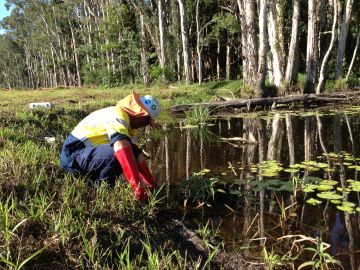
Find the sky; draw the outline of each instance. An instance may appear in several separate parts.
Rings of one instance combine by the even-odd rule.
[[[5,4],[5,0],[0,0],[0,20],[2,20],[2,18],[8,16],[10,13],[10,11],[7,11],[4,5]],[[4,30],[2,29],[0,29],[0,34],[4,33]]]

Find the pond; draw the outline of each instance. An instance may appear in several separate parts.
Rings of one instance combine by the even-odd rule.
[[[206,200],[197,193],[188,202],[187,207],[177,207],[184,213],[184,222],[194,229],[200,224],[209,224],[216,229],[228,250],[237,250],[254,257],[260,257],[263,251],[262,244],[278,253],[294,256],[302,249],[309,246],[314,247],[314,241],[319,235],[323,242],[331,245],[327,251],[336,259],[341,261],[345,269],[358,269],[360,265],[360,204],[358,175],[360,159],[360,107],[314,111],[291,112],[281,111],[277,112],[218,115],[205,127],[199,128],[189,128],[183,125],[173,126],[163,126],[144,148],[151,157],[152,167],[157,178],[164,183],[169,202],[183,188],[183,184],[192,181],[213,181],[213,190],[217,196],[208,196]],[[302,261],[311,260],[313,253],[309,252]],[[192,188],[203,188],[194,184]]]

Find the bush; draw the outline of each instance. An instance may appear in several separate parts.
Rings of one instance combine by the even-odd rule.
[[[154,81],[167,82],[171,81],[175,81],[175,79],[176,77],[174,72],[169,68],[168,67],[162,68],[160,66],[156,65],[155,66],[151,66],[150,71],[150,75]]]

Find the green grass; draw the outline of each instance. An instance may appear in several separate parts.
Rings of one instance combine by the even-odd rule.
[[[172,246],[166,246],[158,239],[159,229],[155,221],[158,210],[165,207],[162,203],[164,190],[160,190],[149,197],[149,204],[143,205],[136,201],[128,184],[121,177],[113,189],[103,185],[97,190],[87,187],[85,179],[75,177],[64,172],[59,163],[59,154],[63,141],[78,122],[91,112],[106,106],[115,105],[117,101],[134,90],[159,97],[164,110],[158,122],[178,121],[171,115],[169,110],[172,105],[179,103],[198,102],[212,98],[206,86],[200,87],[177,85],[178,86],[155,87],[147,89],[135,86],[126,88],[106,89],[83,88],[79,89],[57,89],[1,91],[0,108],[0,269],[20,269],[29,266],[33,268],[46,263],[51,266],[61,265],[66,269],[71,268],[90,269],[137,269],[141,268],[152,269],[201,269],[211,262],[214,251],[210,253],[208,258],[203,260],[189,256]],[[55,104],[54,110],[29,111],[28,106],[29,102],[49,101]],[[46,142],[45,137],[55,137],[55,142],[51,144]]]

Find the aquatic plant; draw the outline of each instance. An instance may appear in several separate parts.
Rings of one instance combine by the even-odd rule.
[[[192,109],[194,110],[187,111],[185,114],[185,119],[184,121],[185,125],[206,125],[206,123],[210,120],[211,116],[211,111],[208,107],[202,106],[197,106]]]
[[[325,251],[329,248],[329,245],[328,245],[323,242],[321,237],[316,237],[315,240],[316,247],[315,248],[311,247],[305,247],[304,250],[312,252],[313,254],[311,261],[308,261],[301,264],[298,268],[299,270],[304,268],[310,266],[314,269],[329,269],[329,265],[337,265],[343,268],[341,263],[337,260],[330,254]]]
[[[216,193],[226,193],[222,188],[216,185],[221,181],[217,178],[207,177],[206,175],[211,171],[205,168],[199,172],[195,173],[189,177],[185,180],[181,182],[181,187],[186,201],[190,200],[193,202],[197,202],[201,204],[210,202],[210,200],[214,200]]]

